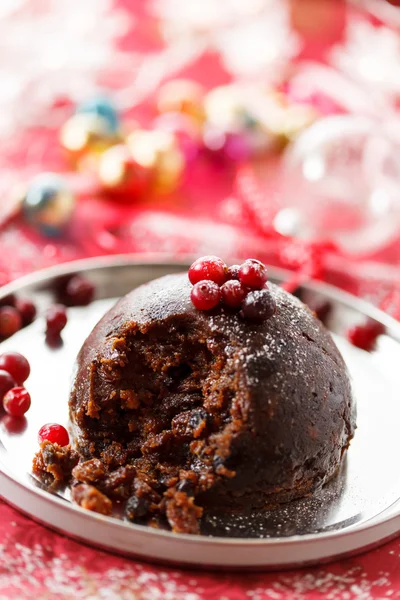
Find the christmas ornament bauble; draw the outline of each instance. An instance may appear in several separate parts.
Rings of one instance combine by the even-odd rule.
[[[195,119],[186,114],[174,112],[170,112],[159,115],[152,123],[153,128],[173,134],[177,141],[178,145],[184,156],[185,160],[189,163],[197,158],[200,150],[202,133],[202,128],[199,122]]]
[[[110,129],[108,122],[101,116],[89,113],[78,113],[69,118],[60,130],[60,142],[72,164],[77,168],[84,169],[96,166],[99,155],[105,150],[120,141],[120,135]]]
[[[246,91],[244,87],[236,84],[215,87],[207,93],[204,101],[205,113],[207,121],[212,125],[228,131],[238,130],[242,130],[256,125],[256,119],[251,107],[246,104]]]
[[[265,90],[256,87],[237,84],[220,86],[208,92],[205,98],[205,105],[206,123],[204,128],[205,136],[209,136],[207,132],[220,131],[228,137],[239,141],[241,135],[243,143],[238,145],[246,146],[252,155],[258,155],[273,150],[280,145],[277,140],[277,135],[262,121],[266,111],[264,105],[268,100]]]
[[[107,192],[122,199],[133,200],[142,196],[148,189],[151,176],[151,169],[138,163],[133,157],[128,147],[123,144],[118,144],[105,151],[100,158],[98,172],[100,181]]]
[[[203,130],[203,141],[204,147],[214,155],[218,157],[223,157],[233,161],[244,162],[250,158],[253,152],[252,151],[251,141],[245,131],[241,132],[226,132],[210,124],[206,123]]]
[[[157,102],[157,108],[160,113],[171,112],[180,112],[188,115],[201,122],[204,120],[204,112],[203,103],[204,91],[201,85],[191,80],[181,79],[176,79],[168,82],[161,86],[158,93]]]
[[[63,178],[53,173],[42,173],[33,179],[28,188],[22,203],[22,211],[25,219],[41,232],[44,235],[50,237],[58,237],[64,232],[70,221],[75,205],[75,197],[67,184]]]
[[[273,142],[275,149],[283,149],[287,144],[292,142],[303,131],[316,121],[319,115],[315,108],[306,104],[291,102],[289,98],[284,94],[269,89],[253,99],[253,108],[262,129],[268,135]]]
[[[296,234],[303,237],[332,239],[350,252],[360,254],[372,252],[382,247],[400,231],[400,204],[397,185],[400,180],[400,137],[396,140],[393,135],[395,122],[391,121],[391,133],[384,131],[383,126],[372,119],[347,115],[323,118],[303,132],[284,154],[282,175],[281,210],[276,219],[276,224],[281,233]]]
[[[152,175],[152,186],[154,190],[160,193],[168,193],[174,190],[179,185],[185,166],[184,156],[178,146],[176,138],[169,132],[158,130],[136,130],[127,137],[127,144],[134,160],[145,168],[151,169]]]
[[[87,114],[101,117],[108,125],[110,133],[117,133],[120,127],[120,123],[117,110],[113,102],[110,98],[103,96],[98,96],[100,97],[93,98],[78,105],[76,109],[76,114]]]

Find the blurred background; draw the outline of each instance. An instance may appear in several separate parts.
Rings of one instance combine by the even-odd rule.
[[[83,257],[125,253],[156,254],[172,259],[187,255],[255,256],[267,262],[296,271],[303,280],[312,277],[324,279],[371,300],[400,319],[400,9],[396,0],[191,0],[2,0],[0,13],[0,285],[39,268]]]

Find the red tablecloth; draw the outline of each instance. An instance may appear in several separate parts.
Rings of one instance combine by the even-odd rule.
[[[373,552],[324,567],[278,573],[238,574],[209,573],[165,568],[114,556],[82,545],[50,531],[26,518],[0,501],[0,599],[88,599],[101,598],[105,600],[133,599],[154,600],[161,598],[174,600],[223,599],[281,600],[324,597],[328,600],[343,600],[400,597],[400,542],[394,541]],[[60,241],[45,240],[18,219],[5,226],[0,234],[0,284],[37,268],[86,256],[125,252],[157,252],[177,256],[183,253],[203,254],[211,252],[223,255],[255,255],[281,265],[280,242],[263,227],[261,208],[238,201],[240,194],[235,188],[232,200],[232,174],[217,166],[209,167],[200,161],[191,171],[190,180],[169,200],[155,198],[150,202],[132,207],[122,207],[93,197],[90,193],[82,194],[70,233]],[[55,131],[37,127],[12,138],[0,157],[3,194],[13,182],[27,179],[31,174],[44,168],[65,170],[65,165],[55,145]],[[333,256],[328,268],[331,281],[338,282],[353,292],[373,297],[379,280],[380,291],[389,285],[399,261],[399,243],[385,250],[386,263],[373,281],[364,275],[367,269],[345,258]],[[119,47],[153,59],[163,47],[153,14],[150,19],[148,8],[154,3],[126,1],[118,4],[135,15],[135,21],[119,41]],[[232,79],[214,47],[187,60],[177,61],[177,72],[196,76],[209,86]],[[134,116],[145,120],[152,116],[148,102],[141,102],[133,111]],[[307,59],[311,48],[304,47],[303,54]],[[353,271],[345,280],[339,273]],[[320,50],[324,41],[316,39],[316,44]],[[340,34],[341,19],[336,25]]]
[[[0,599],[26,599],[33,596],[38,599],[87,600],[97,599],[112,600],[228,600],[288,600],[325,598],[329,600],[362,600],[400,597],[400,541],[393,541],[380,549],[358,557],[322,567],[276,573],[241,574],[209,573],[160,567],[118,557],[86,547],[41,527],[4,504],[0,504],[0,522]]]

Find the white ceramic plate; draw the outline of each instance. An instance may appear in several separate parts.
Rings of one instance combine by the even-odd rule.
[[[334,307],[329,325],[349,367],[358,406],[358,428],[343,469],[336,480],[309,498],[290,503],[276,510],[253,513],[239,517],[208,514],[202,523],[206,536],[179,535],[91,513],[71,504],[68,492],[56,495],[48,492],[30,475],[32,458],[37,448],[37,431],[43,423],[53,421],[68,424],[67,406],[72,368],[76,354],[92,327],[117,298],[141,283],[162,275],[187,269],[187,263],[138,263],[125,256],[79,262],[41,272],[25,278],[2,290],[3,295],[13,292],[33,298],[42,311],[51,302],[54,279],[66,273],[84,272],[96,285],[97,299],[88,307],[69,309],[69,322],[63,334],[64,346],[53,350],[45,344],[43,319],[39,317],[33,324],[2,344],[0,350],[21,350],[31,363],[32,373],[27,383],[33,402],[26,419],[16,423],[3,414],[0,423],[0,480],[2,496],[25,513],[63,533],[90,544],[128,555],[169,562],[199,566],[249,568],[277,568],[324,561],[372,547],[400,531],[400,474],[395,465],[400,452],[398,429],[400,413],[400,325],[373,307],[329,286],[318,284],[306,286],[303,291],[304,298],[328,298]],[[386,335],[380,337],[377,348],[372,354],[350,346],[343,335],[349,325],[364,319],[366,314],[383,322],[387,329]],[[288,275],[283,271],[270,269],[270,278],[278,282]]]

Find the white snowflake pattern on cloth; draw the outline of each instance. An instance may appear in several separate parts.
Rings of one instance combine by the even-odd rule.
[[[0,545],[0,559],[5,568],[0,570],[0,600],[26,600],[27,589],[36,599],[81,600],[229,600],[301,600],[322,596],[327,600],[361,600],[399,598],[400,592],[394,590],[390,575],[385,571],[380,571],[372,578],[359,566],[350,561],[348,568],[332,570],[328,567],[281,573],[240,576],[231,574],[190,573],[138,563],[100,553],[92,565],[83,557],[89,550],[83,547],[82,558],[77,554],[61,553],[57,556],[52,555],[52,548],[37,543],[29,547],[19,543],[15,544],[13,554],[9,553],[7,543]],[[112,563],[118,562],[118,566],[106,567],[107,560]],[[388,554],[396,553],[392,549]]]
[[[227,70],[236,76],[252,77],[262,75],[264,81],[275,81],[277,76],[299,48],[296,35],[291,31],[288,3],[284,0],[220,0],[216,2],[212,0],[194,0],[190,2],[186,0],[153,0],[153,11],[162,22],[162,31],[167,41],[185,38],[206,40],[208,47],[220,53],[222,61]]]
[[[384,26],[377,27],[364,20],[360,21],[349,22],[347,33],[347,39],[345,44],[333,48],[331,55],[331,61],[334,66],[347,74],[350,78],[366,84],[370,90],[377,90],[383,93],[400,94],[400,37],[399,32]]]
[[[98,77],[104,70],[113,68],[124,69],[133,68],[129,56],[116,50],[116,39],[124,34],[132,23],[132,16],[121,10],[116,10],[112,0],[39,0],[2,1],[0,11],[0,60],[1,82],[0,107],[0,137],[7,136],[20,126],[36,124],[38,116],[47,115],[49,107],[58,97],[67,97],[74,101],[79,101],[98,91]]]

